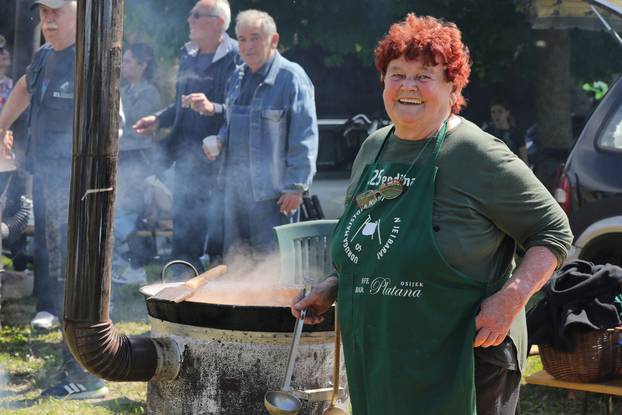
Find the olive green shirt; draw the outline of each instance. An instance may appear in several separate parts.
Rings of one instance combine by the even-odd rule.
[[[438,170],[436,178],[433,211],[433,225],[439,249],[451,265],[468,276],[480,281],[487,281],[509,272],[513,268],[514,241],[526,250],[533,246],[546,246],[557,256],[559,267],[565,259],[573,239],[566,214],[525,163],[512,153],[502,141],[486,133],[469,121],[461,118],[461,124],[448,131],[437,161]],[[431,139],[417,140],[401,140],[391,132],[382,149],[377,161],[410,164]],[[356,184],[365,166],[373,161],[391,127],[386,127],[376,132],[364,142],[354,163],[346,198],[350,200]],[[423,163],[427,155],[432,154],[432,142],[417,163]]]
[[[533,246],[545,246],[555,253],[559,267],[566,258],[572,239],[567,216],[526,164],[522,161],[500,140],[484,132],[474,124],[462,118],[459,125],[448,131],[438,158],[432,221],[437,244],[441,253],[453,267],[472,278],[485,283],[514,271],[515,242],[525,250]],[[350,200],[360,176],[367,164],[372,163],[379,151],[378,163],[390,162],[410,165],[422,153],[417,163],[423,163],[432,152],[434,138],[413,141],[400,139],[392,133],[392,125],[374,133],[364,142],[354,162],[346,199]],[[522,372],[527,356],[527,339],[524,309],[515,319],[510,330],[510,336],[517,351],[518,369]],[[486,358],[504,361],[504,350],[499,350]]]

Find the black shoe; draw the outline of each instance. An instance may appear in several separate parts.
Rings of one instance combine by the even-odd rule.
[[[64,375],[58,383],[45,390],[41,393],[41,397],[46,398],[52,398],[73,400],[94,399],[105,397],[108,393],[108,389],[104,381],[91,375],[89,376],[81,376],[73,378],[70,376]]]

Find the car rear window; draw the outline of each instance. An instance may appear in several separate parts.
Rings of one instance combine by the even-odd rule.
[[[609,120],[607,124],[599,138],[597,143],[599,147],[603,149],[622,150],[622,106],[620,106]]]

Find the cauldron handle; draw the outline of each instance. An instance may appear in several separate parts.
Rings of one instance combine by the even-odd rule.
[[[170,266],[178,264],[184,265],[192,269],[194,273],[194,277],[198,276],[199,274],[198,270],[190,263],[186,261],[182,260],[172,260],[165,264],[163,267],[160,275],[162,284],[163,283],[165,283],[165,276],[166,272]]]

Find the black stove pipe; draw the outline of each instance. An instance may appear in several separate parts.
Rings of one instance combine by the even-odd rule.
[[[73,355],[87,370],[104,379],[116,381],[141,381],[174,379],[178,373],[180,356],[176,343],[171,339],[154,339],[147,337],[129,337],[118,332],[109,318],[109,302],[111,286],[111,269],[113,234],[113,220],[118,147],[119,82],[122,47],[123,0],[79,0],[77,18],[75,102],[72,170],[68,233],[68,254],[65,286],[64,323],[65,339]]]

